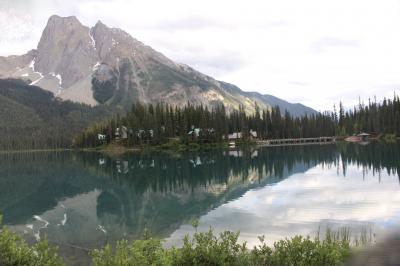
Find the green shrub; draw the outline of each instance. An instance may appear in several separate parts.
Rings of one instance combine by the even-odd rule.
[[[146,230],[143,239],[129,243],[125,240],[120,240],[114,248],[108,245],[100,249],[96,249],[91,252],[92,259],[94,266],[140,266],[155,265],[160,266],[211,265],[242,266],[258,265],[273,266],[294,265],[299,266],[314,265],[318,266],[341,265],[350,254],[351,246],[350,234],[348,229],[343,229],[336,232],[328,230],[322,240],[319,236],[314,238],[298,236],[275,242],[272,248],[267,245],[264,237],[259,237],[260,244],[252,249],[248,249],[245,243],[239,244],[239,233],[228,231],[215,235],[212,229],[206,232],[197,232],[198,221],[194,219],[193,224],[196,230],[192,238],[185,236],[182,247],[164,248],[162,240],[152,238]],[[50,247],[46,239],[30,247],[17,235],[6,228],[1,227],[1,215],[0,217],[0,265],[55,266],[60,266],[64,264],[56,253],[56,249]],[[356,239],[354,246],[364,245],[371,241],[367,236],[367,231],[361,233],[360,239]]]
[[[0,233],[0,265],[11,266],[19,265],[34,266],[59,266],[64,265],[60,258],[58,256],[55,248],[51,248],[46,240],[40,241],[33,246],[29,247],[25,241],[21,239],[18,235],[12,232],[8,229],[2,226]],[[0,227],[1,225],[1,215],[0,217]]]
[[[118,266],[135,265],[174,265],[178,266],[189,265],[230,265],[234,266],[239,265],[264,265],[268,266],[295,265],[301,266],[316,265],[316,266],[341,265],[350,254],[350,239],[347,231],[342,231],[337,233],[333,233],[328,230],[324,240],[318,238],[312,239],[308,237],[296,236],[292,238],[279,241],[274,244],[272,248],[266,245],[263,237],[259,237],[261,244],[250,250],[246,247],[246,243],[242,244],[238,242],[239,233],[234,233],[226,230],[217,237],[211,229],[206,232],[196,232],[191,239],[186,235],[181,248],[163,249],[161,240],[147,239],[134,241],[131,245],[126,241],[119,242],[114,251],[110,246],[92,252],[93,260],[95,266],[109,266],[114,265]]]
[[[211,228],[208,232],[202,233],[195,233],[192,239],[185,235],[183,247],[174,250],[175,254],[174,258],[173,265],[243,265],[247,264],[249,254],[245,244],[239,244],[238,241],[239,233],[235,233],[228,231],[221,233],[219,237],[215,236]]]
[[[91,252],[94,266],[110,266],[114,265],[123,266],[133,266],[162,265],[172,265],[171,250],[164,249],[162,246],[162,241],[157,239],[152,239],[146,232],[143,240],[137,240],[130,244],[125,240],[118,241],[115,249],[108,245],[101,249],[96,249]]]

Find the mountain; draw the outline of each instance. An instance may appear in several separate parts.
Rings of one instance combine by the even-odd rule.
[[[70,147],[72,138],[78,133],[90,124],[110,116],[112,112],[105,106],[91,107],[87,105],[68,101],[63,101],[54,97],[53,93],[43,90],[36,86],[29,86],[20,80],[6,79],[0,79],[0,150],[21,149],[50,148],[61,148]]]
[[[0,57],[0,77],[7,77],[22,78],[29,80],[30,84],[39,86],[54,93],[59,98],[92,105],[109,105],[126,111],[133,102],[140,101],[144,103],[164,102],[176,105],[181,105],[189,102],[193,104],[202,104],[210,107],[223,103],[228,110],[237,109],[242,104],[248,112],[254,111],[254,101],[262,108],[268,108],[277,105],[283,110],[288,110],[292,115],[297,116],[317,113],[312,109],[300,104],[292,104],[275,97],[254,92],[245,92],[234,85],[220,81],[201,73],[186,65],[176,63],[150,47],[145,45],[122,30],[115,28],[109,28],[100,21],[92,28],[82,25],[76,17],[60,17],[55,15],[50,17],[39,42],[37,49],[20,56]]]

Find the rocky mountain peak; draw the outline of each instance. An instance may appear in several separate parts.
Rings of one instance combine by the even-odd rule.
[[[143,55],[143,52],[138,52],[137,48],[144,45],[138,41],[124,31],[116,28],[112,28],[107,26],[100,21],[99,20],[91,30],[93,37],[96,41],[96,46],[98,55],[102,62],[113,66],[117,66],[120,60],[133,57],[136,55],[140,56]]]
[[[88,27],[82,25],[77,18],[73,16],[69,17],[60,17],[53,14],[49,19],[40,39],[37,50],[37,55],[35,59],[35,70],[44,74],[48,74],[59,75],[62,79],[62,87],[68,87],[89,74],[93,66],[97,61],[97,55],[95,51],[94,42],[93,38]]]
[[[16,77],[25,79],[32,85],[39,86],[52,92],[60,98],[93,105],[100,104],[105,104],[126,110],[135,102],[163,102],[175,105],[181,105],[189,102],[193,104],[202,104],[210,107],[223,104],[230,110],[238,109],[242,104],[248,112],[254,112],[255,101],[260,108],[268,108],[278,104],[282,110],[287,109],[293,114],[316,113],[312,109],[302,106],[297,106],[267,95],[256,93],[244,92],[234,85],[216,80],[188,66],[176,63],[159,52],[137,40],[121,29],[108,27],[99,20],[92,28],[82,25],[75,16],[63,17],[53,15],[49,19],[36,50],[21,56],[0,57],[0,77]]]
[[[78,19],[74,16],[63,17],[56,15],[52,15],[48,20],[47,25],[57,25],[57,24],[65,26],[65,25],[76,26],[82,26],[82,25]]]
[[[105,28],[109,28],[100,20],[98,20],[96,24],[95,24],[93,28],[96,29]]]

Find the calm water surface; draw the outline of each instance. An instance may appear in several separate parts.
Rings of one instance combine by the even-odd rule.
[[[134,154],[112,157],[96,153],[57,152],[45,153],[17,153],[0,155],[0,212],[4,214],[4,222],[13,230],[21,234],[31,243],[46,236],[50,242],[59,245],[63,256],[76,263],[86,250],[123,238],[130,239],[140,238],[146,227],[156,236],[166,239],[166,245],[179,244],[184,234],[193,232],[190,220],[199,219],[199,230],[207,230],[210,226],[218,232],[226,229],[241,232],[241,239],[252,245],[257,244],[257,236],[264,235],[270,242],[297,234],[313,235],[321,228],[350,227],[353,232],[367,229],[376,234],[383,234],[400,227],[400,145],[372,143],[365,145],[339,143],[335,145],[324,145],[277,147],[264,147],[255,149],[173,154]]]

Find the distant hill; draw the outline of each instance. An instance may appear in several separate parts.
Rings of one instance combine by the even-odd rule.
[[[133,103],[138,101],[145,103],[163,102],[175,105],[180,105],[188,103],[195,104],[201,104],[210,107],[220,104],[224,104],[228,110],[238,109],[241,104],[248,113],[254,112],[255,101],[261,109],[269,109],[277,104],[282,111],[287,110],[294,116],[317,113],[312,109],[300,104],[293,104],[270,95],[263,95],[259,93],[243,91],[234,85],[220,81],[201,73],[186,65],[177,63],[137,40],[121,29],[107,27],[100,21],[92,28],[82,25],[76,17],[60,17],[55,15],[50,17],[36,49],[29,51],[26,55],[16,56],[0,57],[0,77],[23,78],[33,85],[37,85],[53,93],[62,99],[91,105],[108,106],[121,110],[128,110]]]
[[[30,86],[20,80],[10,79],[0,79],[0,150],[19,149],[50,148],[55,148],[70,147],[73,136],[79,132],[90,124],[103,119],[111,115],[111,111],[104,106],[94,107],[85,104],[75,103],[68,101],[63,101],[54,97],[53,93],[44,90],[36,86]]]

